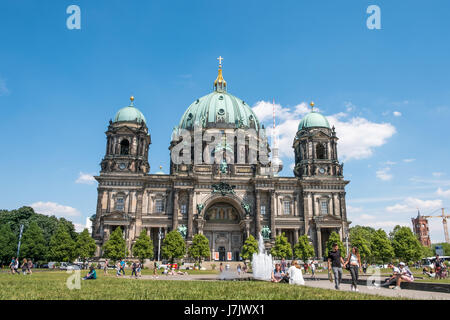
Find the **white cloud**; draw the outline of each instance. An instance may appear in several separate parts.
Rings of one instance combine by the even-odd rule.
[[[390,137],[396,133],[395,127],[388,123],[375,123],[361,117],[351,117],[345,113],[338,113],[327,117],[330,125],[335,126],[337,135],[339,139],[338,151],[341,160],[345,161],[353,159],[363,159],[372,156],[374,148],[384,145]],[[303,102],[291,108],[285,108],[278,104],[274,105],[277,121],[278,145],[281,157],[294,158],[294,153],[292,147],[292,143],[302,117],[310,111],[307,103]],[[271,128],[272,110],[273,104],[265,101],[258,101],[252,109],[260,121],[268,124],[268,134],[271,135]],[[347,108],[354,107],[347,104]],[[313,108],[318,111],[319,109]]]
[[[54,215],[58,217],[73,217],[80,216],[81,214],[78,210],[74,208],[69,206],[65,206],[54,202],[44,202],[40,201],[34,203],[30,205],[37,213],[39,213],[47,215]]]
[[[75,183],[82,184],[94,184],[96,181],[92,174],[91,174],[80,172],[80,174]]]
[[[73,223],[75,228],[75,231],[78,232],[78,233],[83,231],[86,227],[85,225],[78,223]]]
[[[398,111],[394,111],[393,114],[394,116],[398,117],[402,116],[402,113]]]
[[[362,212],[363,208],[361,207],[355,207],[348,205],[347,205],[346,209],[349,214],[354,214]]]
[[[366,214],[362,214],[358,217],[362,220],[374,220],[375,218],[375,216]]]
[[[409,159],[403,159],[403,162],[408,163],[414,162],[416,159],[411,158]]]
[[[331,125],[335,126],[337,135],[339,139],[338,152],[341,156],[341,159],[345,161],[352,159],[362,159],[372,157],[374,147],[379,147],[385,144],[389,138],[393,136],[396,132],[395,127],[388,123],[376,123],[360,117],[354,117],[347,120],[342,119],[348,116],[342,113],[327,117]]]
[[[411,212],[409,213],[417,212],[418,209],[422,212],[442,207],[442,200],[438,199],[434,200],[422,200],[417,198],[407,197],[402,203],[398,203],[392,206],[386,207],[386,211],[393,213],[402,213]]]
[[[386,181],[392,180],[393,176],[390,172],[391,168],[387,167],[386,167],[381,169],[377,171],[376,172],[376,177],[381,180]]]
[[[436,192],[438,196],[446,197],[450,198],[450,189],[446,190],[444,190],[440,188],[438,188],[438,190]]]
[[[440,177],[444,175],[446,173],[440,172],[434,172],[431,174],[435,177]]]
[[[396,162],[391,161],[387,161],[383,163],[384,165],[391,166],[396,164]]]

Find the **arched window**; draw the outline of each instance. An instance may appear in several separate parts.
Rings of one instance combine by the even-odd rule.
[[[120,154],[123,155],[128,155],[129,153],[129,141],[127,139],[123,139],[120,144]]]
[[[317,159],[326,159],[326,155],[325,148],[324,144],[320,143],[319,142],[316,146],[316,153]]]

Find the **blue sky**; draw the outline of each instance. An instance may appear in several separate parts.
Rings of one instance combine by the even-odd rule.
[[[339,153],[344,165],[344,176],[351,181],[347,189],[347,201],[350,219],[356,224],[365,224],[390,230],[397,223],[409,225],[418,208],[424,213],[439,212],[440,207],[450,208],[449,148],[447,126],[450,115],[450,50],[448,17],[449,1],[407,1],[230,1],[23,1],[0,2],[0,107],[3,135],[0,162],[0,207],[9,209],[32,204],[43,212],[53,212],[81,224],[96,211],[96,185],[83,178],[97,173],[105,150],[105,130],[118,109],[128,104],[130,95],[136,96],[135,104],[145,115],[152,137],[149,156],[152,172],[157,171],[160,164],[167,173],[169,158],[168,148],[171,131],[191,102],[210,92],[217,73],[217,57],[221,54],[229,92],[252,104],[267,125],[272,119],[264,114],[274,98],[276,102],[280,149],[285,165],[283,175],[292,175],[293,154],[290,150],[296,123],[300,121],[308,102],[314,100],[317,106],[335,125],[340,140]],[[377,4],[381,10],[381,31],[366,28],[367,6]],[[68,30],[66,8],[73,3],[81,8],[81,30]],[[442,225],[438,218],[431,222],[432,241],[443,241]]]

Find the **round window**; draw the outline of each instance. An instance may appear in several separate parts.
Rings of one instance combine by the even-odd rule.
[[[224,115],[225,114],[225,110],[222,108],[218,110],[218,114],[220,115]]]

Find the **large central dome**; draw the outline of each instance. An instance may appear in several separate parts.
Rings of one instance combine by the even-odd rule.
[[[226,92],[226,82],[222,76],[222,69],[219,65],[219,73],[217,78],[214,83],[214,90],[213,92],[194,101],[188,108],[183,115],[179,124],[179,128],[192,130],[196,124],[204,128],[253,128],[259,131],[260,124],[255,114],[246,102]]]

